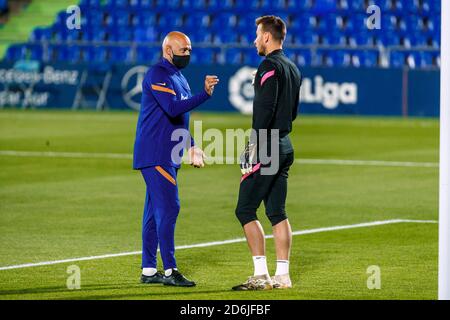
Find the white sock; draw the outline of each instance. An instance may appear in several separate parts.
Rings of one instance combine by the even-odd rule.
[[[173,268],[165,270],[165,276],[167,277],[171,275],[172,274],[172,270],[177,270],[177,268],[175,268],[171,269]]]
[[[267,265],[266,258],[265,256],[253,256],[254,268],[254,276],[261,275],[265,275],[269,274]]]
[[[155,268],[143,268],[142,270],[142,274],[146,276],[153,276],[155,273],[156,275],[157,269]]]
[[[282,275],[289,274],[289,260],[277,260],[277,266],[275,275]]]

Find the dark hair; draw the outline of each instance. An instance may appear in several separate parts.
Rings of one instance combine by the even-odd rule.
[[[256,19],[256,26],[262,24],[262,28],[264,32],[269,32],[275,40],[277,40],[280,42],[284,41],[284,40],[286,36],[286,25],[284,21],[279,17],[271,15],[272,16],[263,16]]]

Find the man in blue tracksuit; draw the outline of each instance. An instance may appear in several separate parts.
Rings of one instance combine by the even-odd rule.
[[[193,140],[185,135],[173,135],[175,130],[187,132],[189,125],[189,112],[209,99],[213,92],[215,86],[219,81],[216,76],[206,76],[204,90],[200,93],[193,96],[187,81],[179,70],[188,65],[192,49],[190,40],[185,34],[178,32],[171,32],[165,38],[163,44],[163,59],[148,70],[142,84],[143,89],[141,107],[137,125],[134,153],[133,168],[141,171],[147,187],[143,221],[142,236],[143,245],[142,254],[142,268],[141,283],[162,283],[166,285],[181,286],[195,286],[194,282],[187,279],[178,271],[174,253],[175,249],[174,240],[175,225],[180,208],[178,195],[177,176],[183,150],[179,150],[180,139],[188,140],[191,165],[198,167],[203,167],[204,152],[194,145]],[[164,268],[164,273],[157,271],[157,254],[158,244]]]

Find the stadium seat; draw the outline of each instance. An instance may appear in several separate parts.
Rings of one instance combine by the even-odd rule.
[[[256,67],[257,66],[261,63],[262,58],[258,55],[256,49],[254,48],[250,48],[248,49],[244,49],[242,50],[243,58],[243,63],[247,65],[254,66]]]
[[[225,61],[230,64],[241,64],[242,62],[242,53],[240,49],[236,48],[230,48],[226,50],[225,57]]]
[[[67,61],[68,59],[67,47],[64,45],[49,45],[48,48],[48,60],[56,62],[61,61]]]
[[[214,63],[215,56],[215,52],[210,48],[199,48],[197,49],[192,51],[191,57],[191,61],[192,63],[201,64],[209,64]]]
[[[366,15],[357,13],[353,15],[349,15],[346,20],[345,26],[344,26],[346,31],[356,32],[361,30],[362,28],[366,28],[366,24],[365,19],[366,21]]]
[[[274,14],[284,18],[288,31],[284,44],[293,60],[302,66],[310,64],[320,65],[320,60],[326,65],[374,66],[378,64],[378,55],[373,53],[371,47],[381,46],[389,51],[389,47],[404,47],[409,52],[393,50],[392,64],[417,67],[436,66],[439,60],[435,53],[440,48],[440,0],[213,0],[78,0],[82,11],[82,30],[69,30],[66,25],[67,14],[64,10],[57,13],[51,27],[37,27],[29,34],[29,44],[8,49],[5,59],[24,56],[47,59],[45,52],[30,45],[48,41],[48,59],[59,61],[79,61],[90,62],[90,58],[118,60],[131,63],[138,61],[157,61],[153,54],[138,44],[159,45],[169,30],[179,30],[188,34],[194,44],[203,43],[202,48],[193,55],[193,59],[209,61],[222,64],[233,63],[254,63],[255,19],[264,14]],[[370,5],[378,5],[381,10],[381,30],[369,30],[366,26],[366,8]],[[348,46],[350,51],[319,50],[317,55],[311,55],[316,45],[331,46]],[[121,50],[124,43],[137,44],[136,50]],[[105,50],[95,48],[103,41]],[[239,44],[238,48],[224,46]],[[309,46],[305,50],[297,46]]]
[[[30,41],[50,41],[52,38],[52,32],[51,28],[46,28],[36,27],[32,32],[30,36]]]
[[[8,47],[5,58],[8,61],[14,61],[20,59],[22,54],[22,46],[20,45],[15,44]]]
[[[363,51],[357,51],[352,54],[352,65],[359,67],[359,66],[366,67],[375,67],[379,65],[378,60],[378,55],[377,51],[373,50],[365,50]]]
[[[138,46],[136,52],[136,59],[139,63],[143,63],[150,64],[155,63],[160,60],[161,56],[161,52],[160,48],[151,48],[147,46]]]
[[[318,14],[325,13],[334,12],[336,9],[336,1],[334,0],[315,0],[311,8],[313,12],[320,13]]]
[[[353,47],[360,46],[370,46],[375,44],[375,37],[371,32],[364,30],[366,29],[361,29],[361,30],[357,32],[347,33],[349,45]]]
[[[239,34],[235,33],[216,33],[214,37],[214,43],[219,44],[235,44],[239,42],[240,42],[240,38]]]
[[[334,31],[330,32],[324,32],[319,35],[321,44],[330,45],[345,45],[346,43],[346,39],[345,35],[334,29]]]
[[[297,14],[293,16],[292,15],[291,25],[290,29],[294,32],[299,33],[308,31],[314,29],[317,23],[317,20],[315,16],[311,14],[307,13],[303,14]]]
[[[139,42],[137,43],[148,42],[155,42],[157,38],[157,34],[154,29],[155,28],[149,27],[145,27],[141,28],[135,29],[134,34],[134,41]]]
[[[297,36],[298,44],[307,45],[315,44],[319,43],[319,38],[318,34],[314,33],[310,31],[306,31],[304,32],[299,34],[298,38]]]
[[[363,0],[348,0],[348,6],[350,11],[356,12],[360,13],[365,12],[366,7],[365,6],[365,1]]]
[[[403,52],[399,51],[394,51],[390,53],[390,67],[398,68],[400,67],[404,67],[405,65],[405,55]]]

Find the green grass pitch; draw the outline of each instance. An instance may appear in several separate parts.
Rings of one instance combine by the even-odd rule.
[[[73,158],[5,155],[4,150],[132,154],[137,113],[125,112],[88,112],[0,110],[0,267],[21,264],[141,250],[140,232],[145,188],[139,172],[131,170],[131,159]],[[0,299],[437,299],[437,255],[438,225],[431,223],[399,223],[294,236],[291,264],[292,289],[261,292],[234,292],[229,289],[245,279],[253,270],[250,254],[244,242],[207,247],[178,250],[176,254],[180,270],[198,283],[196,288],[178,288],[139,284],[140,255],[127,256],[0,271]],[[294,164],[290,172],[287,211],[294,231],[391,219],[438,220],[438,167],[344,165],[326,164]],[[300,115],[295,122],[292,138],[297,159],[333,159],[414,162],[438,162],[438,121],[434,119],[324,117]],[[181,211],[176,230],[176,246],[244,237],[234,213],[240,176],[238,165],[211,165],[201,169],[184,166],[179,173]],[[203,120],[203,128],[249,128],[252,119],[243,115],[194,113],[192,120]],[[67,290],[67,267],[74,264],[81,269],[81,290]],[[367,267],[378,265],[381,271],[381,290],[367,289]],[[273,274],[275,267],[274,243],[270,238],[267,243],[269,269]],[[259,215],[267,234],[271,234],[271,228],[261,209]]]

